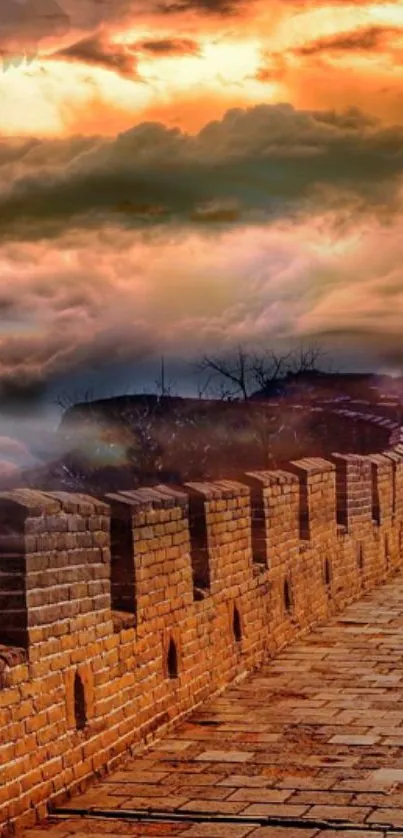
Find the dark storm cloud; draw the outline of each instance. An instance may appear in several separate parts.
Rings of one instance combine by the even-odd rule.
[[[222,16],[230,16],[237,12],[240,7],[246,5],[245,0],[167,0],[157,5],[157,9],[165,14],[169,14],[193,10],[204,13]]]
[[[355,110],[339,114],[332,112],[298,111],[288,104],[229,110],[221,121],[211,122],[194,137],[156,123],[143,123],[113,139],[89,138],[82,142],[66,139],[55,145],[44,140],[20,157],[19,166],[0,165],[0,219],[2,236],[33,237],[56,234],[75,225],[92,227],[112,220],[125,226],[143,226],[146,206],[147,224],[166,223],[167,219],[183,223],[202,206],[235,204],[246,219],[278,218],[292,211],[310,211],[329,195],[334,204],[340,195],[384,211],[393,208],[403,170],[403,126],[386,128]],[[141,212],[117,212],[121,206],[143,208]],[[64,148],[64,167],[58,164]]]
[[[120,321],[112,324],[110,311],[113,307],[113,280],[107,285],[102,287],[102,279],[96,275],[92,283],[91,299],[82,299],[80,303],[75,297],[74,284],[62,279],[59,274],[58,281],[63,290],[64,304],[59,300],[39,300],[36,287],[25,292],[34,304],[37,317],[47,320],[46,326],[41,333],[12,331],[1,336],[0,383],[0,399],[2,412],[9,411],[15,413],[33,410],[48,398],[50,386],[56,386],[60,374],[68,374],[71,369],[83,369],[88,374],[101,370],[113,361],[117,363],[129,359],[134,362],[149,356],[152,352],[152,342],[145,324],[128,317],[128,324]],[[16,304],[21,298],[20,288],[15,290]],[[108,304],[105,311],[105,293],[108,297]],[[45,312],[51,315],[48,319]]]
[[[162,38],[160,39],[156,39],[144,41],[134,44],[132,48],[134,51],[147,52],[157,55],[184,55],[188,54],[192,55],[196,55],[200,53],[199,45],[194,41],[190,39],[172,39]]]
[[[369,26],[360,28],[347,32],[341,33],[331,36],[318,39],[307,43],[293,50],[295,54],[303,56],[309,56],[321,53],[337,51],[371,51],[376,49],[385,43],[389,37],[401,33],[401,30],[394,27]]]
[[[47,387],[44,381],[40,380],[23,380],[13,377],[9,379],[3,379],[0,384],[1,404],[3,413],[11,412],[15,414],[20,412],[23,413],[27,410],[32,410],[41,404],[46,397],[47,393]]]
[[[82,62],[93,65],[97,65],[116,72],[124,76],[128,76],[132,79],[137,77],[135,57],[125,45],[109,43],[98,36],[92,36],[81,40],[55,53],[52,57],[60,58],[64,60]]]

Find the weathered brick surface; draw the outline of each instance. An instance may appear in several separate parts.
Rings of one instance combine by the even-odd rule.
[[[330,461],[317,458],[295,461],[281,470],[246,474],[243,483],[221,482],[118,492],[100,500],[82,495],[19,490],[0,495],[0,826],[31,825],[45,814],[48,802],[65,799],[67,794],[82,787],[88,779],[111,768],[124,752],[154,740],[197,705],[280,650],[285,644],[382,581],[401,564],[403,513],[403,451],[397,426],[378,416],[375,421],[353,414],[369,444],[372,432],[375,449],[383,442],[386,452],[375,455],[334,455]],[[218,751],[210,760],[215,777],[225,757]],[[265,808],[283,806],[279,797],[261,802]],[[339,411],[340,423],[353,420],[348,411]],[[242,774],[246,754],[241,748],[238,773]],[[238,811],[240,801],[233,799],[230,812]],[[256,804],[253,792],[248,796],[251,811]],[[277,740],[271,731],[266,747]],[[387,450],[387,440],[392,438],[395,448]],[[317,798],[318,807],[325,804],[325,796]]]
[[[388,838],[393,827],[402,835],[403,773],[400,748],[395,741],[403,721],[403,679],[401,627],[403,614],[403,576],[402,572],[314,630],[302,640],[297,640],[256,671],[208,701],[162,739],[142,753],[125,759],[120,769],[97,782],[66,805],[62,821],[51,815],[40,827],[26,832],[25,838],[52,838],[127,834],[165,838],[171,835],[227,836],[244,834],[256,838],[309,838]],[[73,806],[86,812],[93,807],[114,811],[113,819],[67,816]],[[141,809],[141,823],[127,810]],[[159,822],[151,820],[159,809]],[[129,822],[116,818],[129,815]]]

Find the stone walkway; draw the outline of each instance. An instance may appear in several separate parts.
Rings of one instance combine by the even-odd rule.
[[[126,760],[121,769],[68,804],[69,808],[136,809],[164,812],[165,823],[143,823],[121,820],[70,816],[61,820],[51,819],[39,828],[25,831],[26,838],[58,838],[82,838],[117,835],[198,838],[292,838],[326,838],[379,838],[387,833],[403,837],[403,577],[399,576],[286,650],[257,673],[205,704],[173,733],[142,756]],[[179,823],[169,819],[169,811],[190,819]],[[230,816],[227,823],[207,819],[212,816]],[[199,822],[191,819],[189,813],[199,813]]]

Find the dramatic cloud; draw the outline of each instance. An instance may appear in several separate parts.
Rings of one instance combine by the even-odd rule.
[[[140,125],[112,140],[94,138],[34,143],[30,149],[20,145],[20,156],[7,161],[11,154],[5,140],[4,163],[0,167],[0,215],[2,236],[38,238],[56,235],[66,227],[92,227],[112,222],[123,227],[165,222],[186,223],[218,203],[219,207],[235,202],[238,217],[245,223],[312,211],[315,207],[347,203],[356,209],[377,208],[382,212],[395,211],[397,204],[403,168],[403,127],[386,129],[356,110],[342,114],[298,111],[287,104],[229,111],[221,121],[210,123],[195,137],[151,123]]]
[[[119,45],[107,42],[99,37],[95,36],[83,39],[55,53],[52,57],[60,58],[64,60],[76,61],[89,64],[97,65],[116,72],[122,75],[134,79],[137,77],[135,57],[125,45]]]
[[[131,44],[120,43],[109,40],[104,36],[94,35],[82,39],[52,54],[52,59],[57,59],[100,67],[114,72],[132,80],[142,80],[137,71],[137,55],[148,54],[160,56],[191,55],[199,55],[199,45],[190,39],[167,39],[147,40]]]
[[[94,30],[103,24],[129,21],[134,21],[139,18],[173,16],[181,15],[191,12],[225,17],[235,14],[240,6],[248,6],[247,0],[176,0],[121,0],[2,0],[0,8],[0,46],[8,52],[17,48],[17,52],[30,47],[35,53],[39,43],[45,39],[63,36],[70,31],[85,31]]]
[[[321,38],[315,41],[309,42],[293,50],[296,55],[307,56],[336,51],[372,51],[384,45],[388,38],[401,34],[401,30],[394,27],[369,26],[367,27],[361,27],[352,31]]]
[[[213,119],[220,119],[230,108],[288,102],[300,109],[316,110],[329,109],[341,110],[358,106],[392,125],[402,121],[401,92],[403,81],[403,59],[401,3],[346,2],[257,0],[217,3],[207,0],[59,0],[65,24],[38,41],[41,0],[2,0],[14,7],[28,7],[32,39],[39,43],[37,60],[15,66],[10,62],[7,74],[0,75],[1,132],[8,135],[67,136],[77,133],[111,135],[146,121],[161,121],[168,127],[177,127],[194,134]]]
[[[89,382],[97,370],[113,386],[111,367],[131,366],[135,375],[136,364],[164,352],[168,357],[199,358],[206,352],[257,342],[286,347],[293,341],[320,340],[337,364],[346,350],[376,366],[399,357],[403,319],[403,215],[397,216],[386,226],[374,217],[358,222],[347,212],[345,219],[330,212],[295,222],[228,230],[212,237],[210,225],[148,237],[126,230],[76,231],[59,238],[50,249],[48,242],[5,244],[0,249],[2,269],[0,291],[8,306],[0,325],[0,388],[3,402],[33,404],[62,378],[78,376]]]
[[[163,351],[168,357],[187,358],[257,340],[288,344],[293,340],[318,338],[338,360],[345,349],[368,364],[400,363],[403,322],[403,224],[402,3],[361,0],[55,0],[0,0],[0,54],[9,70],[0,76],[0,391],[1,403],[20,407],[20,421],[63,382],[79,379],[84,390],[95,370],[106,379]],[[14,461],[4,442],[0,461]],[[39,60],[21,63],[20,57],[37,55]],[[0,425],[3,438],[11,432]]]

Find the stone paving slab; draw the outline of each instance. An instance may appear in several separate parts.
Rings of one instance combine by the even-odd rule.
[[[276,660],[269,661],[256,673],[209,701],[160,742],[141,755],[124,760],[117,771],[65,805],[69,807],[89,808],[162,810],[167,813],[164,824],[76,817],[50,818],[38,828],[25,831],[25,838],[62,838],[116,838],[121,835],[198,838],[319,838],[403,838],[403,578],[402,574],[311,633],[283,651]],[[205,822],[169,821],[169,813],[181,813],[185,819],[191,811],[206,814]],[[281,820],[274,825],[261,825],[258,820],[268,816]],[[214,815],[233,817],[233,822],[208,821]],[[255,823],[240,822],[241,817],[256,817]],[[292,816],[299,828],[286,820]]]

